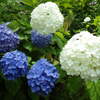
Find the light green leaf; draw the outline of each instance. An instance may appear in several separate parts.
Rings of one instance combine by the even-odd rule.
[[[99,80],[96,82],[86,81],[86,86],[89,93],[90,97],[91,100],[100,100],[100,80]]]
[[[66,41],[63,34],[64,33],[58,32],[55,33],[61,40]]]

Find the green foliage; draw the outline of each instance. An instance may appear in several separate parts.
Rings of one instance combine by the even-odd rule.
[[[96,27],[97,33],[100,34],[100,16],[96,16],[95,20],[94,18],[94,23],[93,23]]]
[[[100,87],[100,82],[95,83],[91,82],[85,82],[78,77],[67,76],[65,72],[61,70],[61,67],[59,61],[59,56],[60,52],[65,44],[73,35],[82,30],[87,30],[93,33],[96,32],[96,35],[100,35],[100,1],[98,0],[96,4],[94,4],[90,3],[96,1],[94,0],[50,0],[50,1],[54,2],[58,4],[60,9],[64,16],[65,17],[64,26],[54,34],[52,41],[52,44],[48,47],[43,49],[39,49],[32,45],[30,38],[31,34],[30,19],[30,15],[32,11],[38,4],[49,1],[49,0],[4,0],[0,0],[0,23],[10,22],[9,27],[19,34],[21,42],[18,48],[20,50],[24,52],[25,52],[28,57],[29,67],[42,57],[49,59],[52,63],[56,66],[60,73],[60,78],[57,83],[56,87],[50,95],[46,97],[42,97],[32,93],[28,87],[25,79],[16,80],[15,82],[5,80],[1,74],[0,83],[0,100],[27,100],[77,100],[99,100],[100,98],[100,91],[99,93]],[[90,17],[91,21],[87,23],[84,23],[84,18],[86,17]],[[0,54],[0,57],[2,57],[2,54]]]
[[[87,90],[89,92],[90,98],[92,100],[99,100],[100,98],[100,81],[93,82],[89,81],[86,82]]]

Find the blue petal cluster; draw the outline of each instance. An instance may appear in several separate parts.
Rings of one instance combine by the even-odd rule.
[[[26,75],[28,71],[28,67],[27,56],[23,53],[17,50],[15,51],[9,52],[4,55],[0,61],[0,65],[3,75],[9,80],[13,80],[19,77]]]
[[[19,36],[6,26],[8,25],[6,24],[0,24],[0,52],[7,52],[12,50],[16,48],[19,43]]]
[[[38,47],[41,48],[47,47],[51,42],[52,34],[42,34],[38,32],[33,30],[32,32],[31,39],[33,44]]]
[[[36,62],[36,65],[35,63],[29,71],[27,75],[28,83],[28,84],[31,88],[32,92],[34,92],[41,95],[46,95],[53,90],[51,89],[54,88],[56,81],[59,77],[59,74],[57,69],[55,68],[57,67],[55,67],[45,59],[40,59],[40,60]]]

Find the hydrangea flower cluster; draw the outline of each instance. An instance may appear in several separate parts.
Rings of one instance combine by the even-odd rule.
[[[51,2],[46,2],[48,3],[43,3],[39,5],[32,11],[31,16],[31,22],[30,22],[32,29],[37,31],[42,34],[44,34],[55,33],[59,28],[63,26],[64,18],[60,11],[58,7],[55,3]]]
[[[32,32],[31,39],[33,44],[40,48],[42,48],[48,46],[51,42],[52,34],[46,34],[48,35],[41,34],[38,32],[33,30]]]
[[[6,53],[5,54],[0,61],[0,66],[2,70],[2,72],[7,79],[9,80],[13,80],[19,77],[26,75],[28,71],[28,65],[27,58],[25,54],[17,50],[15,51],[14,51]]]
[[[62,66],[62,69],[66,71],[68,75],[78,75],[76,76],[80,75],[83,79],[89,80],[93,80],[94,81],[98,79],[100,79],[100,37],[97,37],[93,35],[86,31],[83,31],[78,34],[74,35],[68,42],[63,49],[60,54],[60,62]]]
[[[51,89],[54,88],[56,80],[58,79],[59,75],[57,70],[56,67],[55,67],[51,64],[45,59],[40,59],[40,60],[36,62],[36,65],[35,63],[29,71],[27,75],[28,83],[28,84],[31,88],[32,92],[34,92],[41,95],[46,95],[53,90]]]
[[[88,22],[92,20],[91,19],[90,17],[86,17],[84,20],[84,22]]]
[[[19,43],[19,36],[10,29],[8,28],[6,24],[0,24],[0,52],[7,52],[12,50],[16,48]]]

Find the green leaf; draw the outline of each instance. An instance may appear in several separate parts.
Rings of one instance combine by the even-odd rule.
[[[99,25],[100,28],[100,16],[96,16],[96,18],[94,20],[94,25],[97,26]]]
[[[19,24],[15,21],[11,22],[9,25],[8,23],[8,28],[9,26],[12,30],[13,28],[14,33],[15,32],[19,30]]]
[[[85,82],[79,77],[76,76],[70,77],[70,75],[67,81],[67,88],[69,92],[69,94],[71,98],[71,100],[89,100],[88,92],[86,91],[85,86]]]
[[[22,0],[21,2],[29,6],[32,6],[33,8],[34,3],[38,2],[35,0]]]
[[[31,42],[25,42],[23,45],[25,49],[29,50],[31,53],[32,49],[33,45],[32,46]]]
[[[64,6],[66,8],[72,8],[72,5],[69,3],[63,3],[62,6]]]
[[[100,100],[100,80],[96,81],[98,82],[86,81],[86,86],[89,93],[90,97],[91,100]]]
[[[54,42],[54,39],[60,49],[62,49],[64,45],[63,41],[61,41],[61,39],[56,36],[54,36],[53,39]]]
[[[64,37],[63,33],[59,32],[54,33],[62,40],[65,42],[66,41]]]

